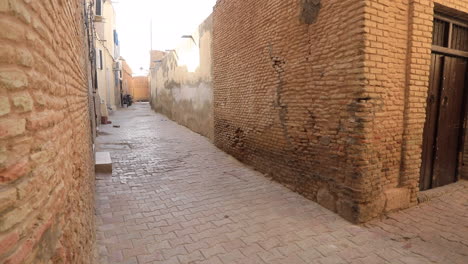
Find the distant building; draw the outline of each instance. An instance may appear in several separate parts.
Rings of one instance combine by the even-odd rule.
[[[132,86],[132,91],[131,95],[133,96],[133,100],[136,101],[149,101],[150,95],[148,77],[146,76],[136,76],[138,77],[133,77]]]

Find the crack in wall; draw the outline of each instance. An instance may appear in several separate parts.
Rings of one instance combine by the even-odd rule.
[[[292,141],[288,126],[287,125],[288,105],[283,100],[283,88],[284,82],[283,77],[285,72],[283,67],[286,63],[285,59],[278,56],[273,56],[273,47],[270,42],[269,49],[269,56],[272,63],[272,66],[276,73],[277,77],[276,96],[274,104],[274,107],[278,109],[278,115],[283,134],[289,149],[292,154],[292,157],[286,159],[287,164],[292,168],[298,168],[299,164],[298,156],[300,156]],[[299,177],[306,177],[307,175],[298,171],[295,175],[293,181],[293,187],[296,191],[298,187]]]
[[[277,81],[278,83],[276,87],[275,99],[274,106],[279,109],[279,117],[281,128],[282,126],[283,135],[290,149],[294,152],[294,148],[290,138],[288,128],[286,124],[286,119],[288,112],[288,105],[284,103],[282,99],[283,87],[284,82],[283,77],[284,72],[283,65],[287,63],[281,58],[273,55],[273,48],[271,43],[269,49],[269,57],[272,62],[272,66],[275,71],[277,75]]]

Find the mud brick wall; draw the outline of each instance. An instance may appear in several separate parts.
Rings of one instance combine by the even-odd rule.
[[[417,194],[419,190],[419,182],[421,165],[422,143],[426,113],[426,104],[430,72],[433,19],[435,10],[456,14],[465,13],[465,19],[468,18],[468,2],[461,0],[449,1],[445,0],[427,1],[383,1],[367,0],[365,9],[366,17],[366,55],[365,68],[366,90],[372,104],[373,125],[367,135],[369,140],[372,144],[366,153],[366,157],[369,161],[368,172],[376,193],[383,191],[385,197],[379,198],[386,201],[385,211],[404,208],[416,204]]]
[[[91,134],[88,103],[88,73],[83,18],[83,1],[76,0],[58,1],[33,0],[1,0],[0,6],[0,263],[90,263],[95,233],[93,204],[94,182]]]
[[[292,189],[355,222],[364,222],[383,213],[416,205],[419,185],[422,139],[424,124],[432,38],[432,21],[435,8],[445,8],[466,12],[468,3],[464,1],[433,1],[351,0],[337,1],[327,0],[263,1],[218,0],[213,16],[213,59],[215,134],[216,145],[241,160],[251,165]]]
[[[339,1],[219,0],[213,13],[213,53],[215,145],[294,190],[353,221],[361,221],[360,216],[364,203],[369,201],[366,187],[368,182],[366,168],[368,162],[365,158],[367,147],[367,128],[372,120],[368,113],[373,110],[365,92],[365,56],[364,1],[348,0]]]
[[[152,75],[152,103],[153,109],[165,115],[171,119],[212,140],[214,139],[214,134],[212,75],[212,44],[211,40],[212,36],[212,18],[210,16],[200,25],[196,31],[191,34],[192,38],[185,38],[176,49],[165,56],[160,63],[156,63]]]

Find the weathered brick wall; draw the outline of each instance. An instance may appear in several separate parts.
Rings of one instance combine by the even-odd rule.
[[[426,104],[429,81],[434,10],[447,8],[464,12],[468,12],[468,2],[463,0],[451,1],[393,1],[389,0],[385,1],[366,0],[366,59],[365,63],[366,81],[366,90],[373,106],[374,124],[369,133],[369,140],[372,144],[370,149],[367,153],[369,161],[369,176],[374,176],[367,187],[369,191],[379,192],[384,191],[386,202],[386,211],[404,208],[415,204],[419,187],[423,135],[425,122]]]
[[[91,263],[94,235],[93,187],[94,179],[88,99],[88,72],[83,23],[83,1],[78,0],[58,1],[1,0],[0,6],[0,263]]]
[[[214,131],[213,126],[213,101],[212,78],[212,59],[211,55],[212,43],[211,39],[212,33],[212,19],[211,16],[204,21],[192,35],[193,38],[186,38],[175,51],[170,53],[164,57],[161,63],[156,63],[155,68],[152,72],[152,105],[155,110],[167,116],[173,120],[212,140]]]
[[[241,160],[253,166],[294,190],[353,221],[358,221],[364,204],[369,202],[364,189],[368,182],[367,164],[368,138],[366,134],[371,122],[372,105],[368,101],[365,91],[364,54],[364,1],[349,0],[337,1],[328,0],[314,1],[219,0],[213,13],[213,55],[215,134],[216,145]],[[316,18],[317,2],[321,7]]]
[[[373,119],[373,124],[367,132],[368,142],[368,148],[365,154],[365,159],[369,161],[366,167],[368,181],[364,187],[368,196],[368,200],[375,199],[382,201],[379,207],[373,208],[374,212],[369,212],[374,216],[382,212],[386,200],[388,200],[386,211],[410,206],[410,190],[415,186],[413,181],[410,188],[406,188],[410,181],[403,184],[400,178],[403,136],[408,139],[410,135],[404,135],[404,127],[408,125],[408,119],[406,109],[408,103],[407,88],[409,67],[417,68],[418,72],[426,76],[428,72],[424,65],[407,65],[410,61],[408,56],[408,39],[415,36],[409,36],[410,23],[411,19],[409,16],[410,8],[408,0],[400,1],[381,1],[367,0],[365,9],[366,17],[365,24],[366,28],[365,71],[366,92],[371,109],[369,117]],[[424,126],[424,119],[411,123],[412,129],[417,129]],[[417,104],[422,104],[417,97],[419,92],[412,93],[411,100],[415,100]],[[432,23],[423,29],[427,36],[432,30]],[[414,138],[408,148],[413,148],[417,143]],[[413,194],[413,204],[416,198]],[[415,163],[411,163],[414,169]],[[420,80],[424,86],[424,81]],[[414,175],[410,175],[413,180]]]
[[[419,188],[422,136],[424,125],[429,72],[434,8],[441,4],[466,13],[468,2],[463,0],[444,1],[406,0],[355,0],[335,1],[329,0],[263,1],[218,0],[213,17],[214,28],[213,41],[215,140],[217,146],[302,194],[337,212],[351,221],[362,222],[386,212],[415,205]]]

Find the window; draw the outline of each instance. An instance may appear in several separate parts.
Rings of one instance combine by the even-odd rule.
[[[103,63],[102,54],[102,50],[98,50],[96,53],[96,60],[97,68],[101,70],[103,69]]]
[[[96,0],[96,15],[98,16],[102,16],[102,0]]]
[[[113,30],[114,43],[117,47],[119,44],[118,35],[116,30]]]
[[[436,14],[434,20],[433,35],[433,39],[432,43],[434,49],[441,51],[446,50],[444,51],[450,50],[454,51],[458,54],[466,54],[468,51],[468,24],[465,22],[456,20],[442,15]]]
[[[431,44],[443,47],[448,47],[448,35],[450,24],[447,22],[440,19],[435,18],[433,24],[434,22],[433,31],[433,43]]]

